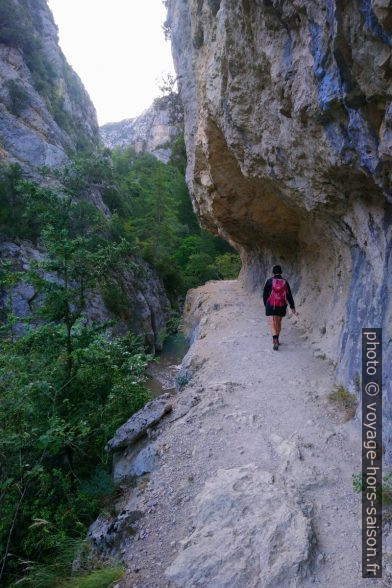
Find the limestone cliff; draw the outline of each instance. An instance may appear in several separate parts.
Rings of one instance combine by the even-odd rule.
[[[392,10],[389,2],[381,0],[340,1],[266,0],[170,0],[168,16],[174,58],[183,101],[188,162],[187,179],[202,225],[226,237],[240,252],[243,260],[242,279],[249,288],[261,288],[273,262],[281,262],[295,287],[297,307],[310,340],[336,364],[337,380],[353,389],[358,388],[361,365],[361,327],[384,327],[384,362],[387,391],[386,410],[391,423],[391,309],[392,271],[391,241],[392,102]]]
[[[118,122],[108,123],[99,128],[102,140],[105,146],[109,148],[114,148],[118,147],[123,148],[133,146],[137,152],[146,151],[152,154],[165,163],[169,160],[171,152],[171,145],[174,139],[178,136],[182,129],[181,121],[175,115],[170,107],[170,103],[164,97],[156,99],[152,105],[139,116],[134,118],[128,119]]]
[[[58,44],[58,30],[45,0],[3,0],[0,7],[0,155],[7,160],[21,162],[24,166],[34,167],[42,165],[53,166],[61,165],[67,159],[67,155],[81,148],[97,144],[99,135],[95,109],[79,78],[67,62]]]
[[[46,179],[39,173],[40,167],[61,168],[69,161],[69,157],[87,150],[96,151],[100,143],[98,124],[95,109],[80,79],[67,62],[58,44],[58,30],[46,0],[1,0],[0,5],[0,163],[20,163],[25,174],[37,182],[49,182],[50,187],[59,188],[58,183]],[[118,278],[127,301],[128,313],[123,317],[114,316],[108,308],[99,292],[91,292],[88,308],[89,317],[93,320],[104,321],[109,318],[117,320],[116,331],[123,332],[129,328],[144,334],[151,351],[160,346],[161,335],[170,311],[170,304],[161,281],[154,269],[136,256],[129,268]],[[0,260],[12,261],[16,269],[27,269],[31,260],[41,259],[44,254],[31,243],[22,239],[14,243],[7,241],[5,235],[0,235]],[[20,282],[13,293],[14,311],[17,316],[24,317],[30,313],[30,301],[35,298],[35,291],[29,286]],[[104,186],[94,180],[81,196],[92,202],[107,218],[110,213],[102,197]],[[7,298],[7,292],[0,290],[0,310]]]

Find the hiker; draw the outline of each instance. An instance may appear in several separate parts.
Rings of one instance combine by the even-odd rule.
[[[293,314],[297,314],[290,286],[287,280],[282,277],[282,270],[280,265],[275,265],[272,270],[273,276],[266,281],[263,292],[263,299],[265,307],[266,316],[268,316],[270,330],[273,338],[273,349],[278,350],[280,345],[279,336],[281,328],[282,317],[286,316],[287,303],[289,304]]]

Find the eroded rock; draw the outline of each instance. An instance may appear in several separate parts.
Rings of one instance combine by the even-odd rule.
[[[67,62],[58,44],[58,30],[46,1],[42,0],[26,1],[16,0],[12,3],[5,2],[1,13],[9,16],[11,8],[14,19],[15,32],[5,36],[9,44],[0,44],[0,156],[8,161],[21,163],[25,169],[33,170],[37,166],[59,167],[67,162],[69,154],[79,149],[82,145],[92,147],[97,145],[99,136],[95,109],[80,79]],[[25,39],[32,38],[29,57],[25,55],[23,49],[26,45],[18,39],[18,32],[22,31]]]
[[[161,348],[161,335],[170,314],[170,304],[161,279],[149,264],[139,257],[135,256],[129,266],[124,268],[117,278],[127,301],[127,312],[121,316],[113,313],[107,308],[102,291],[98,288],[86,291],[86,314],[87,320],[99,324],[115,320],[111,332],[116,335],[127,333],[131,327],[134,332],[143,336],[146,344],[152,352]],[[20,282],[10,291],[0,290],[0,311],[11,304],[14,315],[21,319],[31,317],[33,312],[43,302],[43,295],[38,293],[30,284]],[[0,260],[11,262],[14,269],[19,271],[28,270],[32,262],[44,262],[46,253],[30,242],[21,240],[16,243],[5,241],[0,243]],[[22,322],[17,322],[14,329],[14,334],[22,335],[27,326]],[[43,273],[48,280],[53,281],[57,279],[54,274]],[[108,291],[109,297],[112,292]]]
[[[170,395],[165,394],[160,397],[149,402],[140,410],[136,413],[123,425],[117,430],[113,438],[109,440],[105,447],[106,451],[116,451],[130,446],[140,439],[144,435],[147,433],[147,429],[158,423],[162,418],[166,414],[172,410],[172,406],[169,401]]]
[[[138,477],[151,472],[157,467],[159,456],[157,448],[155,443],[150,443],[146,446],[135,453],[130,455],[126,453],[116,452],[113,457],[113,479],[115,484],[123,483],[133,478]]]
[[[296,587],[308,572],[313,542],[313,534],[310,518],[304,512],[299,501],[297,502],[276,482],[271,474],[250,463],[241,467],[218,470],[215,476],[209,479],[197,497],[192,515],[194,530],[182,543],[182,549],[172,564],[165,572],[169,579],[182,588],[190,588],[196,586],[213,586],[217,588],[230,588],[234,586],[251,588]]]
[[[138,528],[138,521],[143,515],[143,511],[126,509],[115,517],[100,515],[90,527],[88,532],[87,539],[93,550],[101,555],[118,555],[120,549],[129,544],[136,533]]]
[[[133,147],[137,153],[146,151],[152,154],[165,163],[168,163],[171,153],[171,145],[182,130],[181,122],[174,120],[170,110],[164,99],[158,99],[138,117],[117,122],[108,123],[100,127],[100,132],[104,145],[110,148],[119,148]]]
[[[187,179],[195,208],[203,226],[227,238],[240,252],[243,264],[241,278],[245,287],[260,291],[274,263],[281,263],[292,286],[300,314],[299,321],[309,338],[337,367],[337,381],[354,392],[361,370],[361,329],[364,324],[385,329],[385,377],[390,376],[392,347],[386,343],[391,337],[392,289],[392,190],[391,113],[392,47],[390,2],[386,0],[334,2],[223,0],[219,2],[170,0],[168,17],[171,30],[173,54],[185,111],[185,136],[188,158]],[[388,384],[385,402],[385,439],[392,440],[392,388]],[[202,324],[197,337],[203,336]]]

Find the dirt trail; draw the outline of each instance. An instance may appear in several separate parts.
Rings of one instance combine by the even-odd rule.
[[[281,350],[273,351],[260,297],[246,293],[237,281],[212,282],[192,292],[192,320],[201,319],[196,338],[184,362],[185,369],[193,375],[184,390],[177,395],[173,413],[162,422],[158,439],[162,455],[160,468],[152,474],[146,487],[137,491],[146,508],[139,533],[126,556],[132,572],[122,585],[142,588],[167,586],[226,588],[313,586],[348,588],[391,585],[388,581],[362,580],[360,568],[360,499],[352,490],[352,475],[360,470],[359,426],[352,421],[341,425],[341,415],[334,412],[327,398],[333,387],[333,368],[327,361],[315,358],[290,317],[284,320]]]

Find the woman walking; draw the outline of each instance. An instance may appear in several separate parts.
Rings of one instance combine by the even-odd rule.
[[[288,303],[293,314],[297,314],[289,283],[286,279],[282,277],[282,270],[280,265],[275,265],[272,270],[273,276],[266,281],[263,292],[263,299],[265,307],[266,316],[268,316],[270,330],[273,340],[273,349],[278,350],[280,345],[279,340],[282,319],[286,314],[287,305]]]

